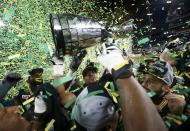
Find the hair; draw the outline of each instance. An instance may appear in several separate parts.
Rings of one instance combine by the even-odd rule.
[[[91,72],[97,73],[98,71],[99,70],[95,67],[90,66],[88,67],[87,67],[83,70],[82,74],[84,78],[86,76],[88,72],[93,71]]]

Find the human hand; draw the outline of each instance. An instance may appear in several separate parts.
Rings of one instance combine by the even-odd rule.
[[[185,102],[185,97],[182,95],[175,94],[171,93],[173,94],[169,94],[164,97],[167,101],[168,99],[168,105],[169,109],[172,113],[179,114],[177,115],[183,114],[183,111],[185,107],[186,101]]]
[[[106,48],[106,44],[103,44],[102,47],[102,49],[98,49],[96,50],[97,56],[98,61],[107,69],[108,69],[109,72],[112,73],[112,68],[113,68],[118,65],[122,63],[123,62],[124,62],[123,52],[117,47],[113,45],[107,46]]]
[[[52,61],[53,65],[53,68],[52,66],[53,70],[53,74],[55,77],[59,77],[63,75],[64,67],[64,61],[60,59],[56,58],[58,57],[53,57]]]

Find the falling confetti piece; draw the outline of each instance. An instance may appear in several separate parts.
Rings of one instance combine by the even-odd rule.
[[[138,44],[141,45],[145,44],[151,40],[147,37],[145,38],[144,38],[138,41]]]
[[[0,27],[4,27],[5,25],[3,21],[1,19],[0,21]]]
[[[0,65],[6,66],[4,65],[10,65],[12,63],[4,62],[0,62]]]
[[[20,54],[14,54],[16,55],[12,55],[8,57],[9,60],[17,58],[21,57],[20,56]]]

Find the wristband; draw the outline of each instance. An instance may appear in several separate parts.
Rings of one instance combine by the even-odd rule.
[[[42,121],[46,118],[44,117],[48,114],[45,112],[43,113],[34,113],[34,115],[33,120],[38,121]]]
[[[130,70],[130,63],[129,65],[128,61],[126,61],[122,63],[113,68],[112,69],[112,75],[115,80],[119,79],[123,79],[131,77],[133,74]]]

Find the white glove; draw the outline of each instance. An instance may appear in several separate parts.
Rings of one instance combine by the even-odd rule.
[[[62,65],[53,65],[53,75],[56,76],[63,76],[64,66]]]
[[[62,76],[63,75],[64,67],[64,61],[57,58],[58,57],[53,57],[53,63],[54,61],[53,70],[53,75],[56,76]]]
[[[113,46],[113,45],[106,48],[106,46],[104,43],[102,46],[102,50],[97,49],[96,51],[97,53],[97,58],[100,63],[111,73],[113,67],[114,67],[124,62],[123,53],[120,49],[115,46]]]
[[[35,106],[34,109],[34,113],[36,113],[40,114],[46,112],[47,108],[47,106],[44,100],[43,99],[42,95],[44,94],[41,92],[40,91],[40,95],[35,98],[35,103],[34,101]]]

